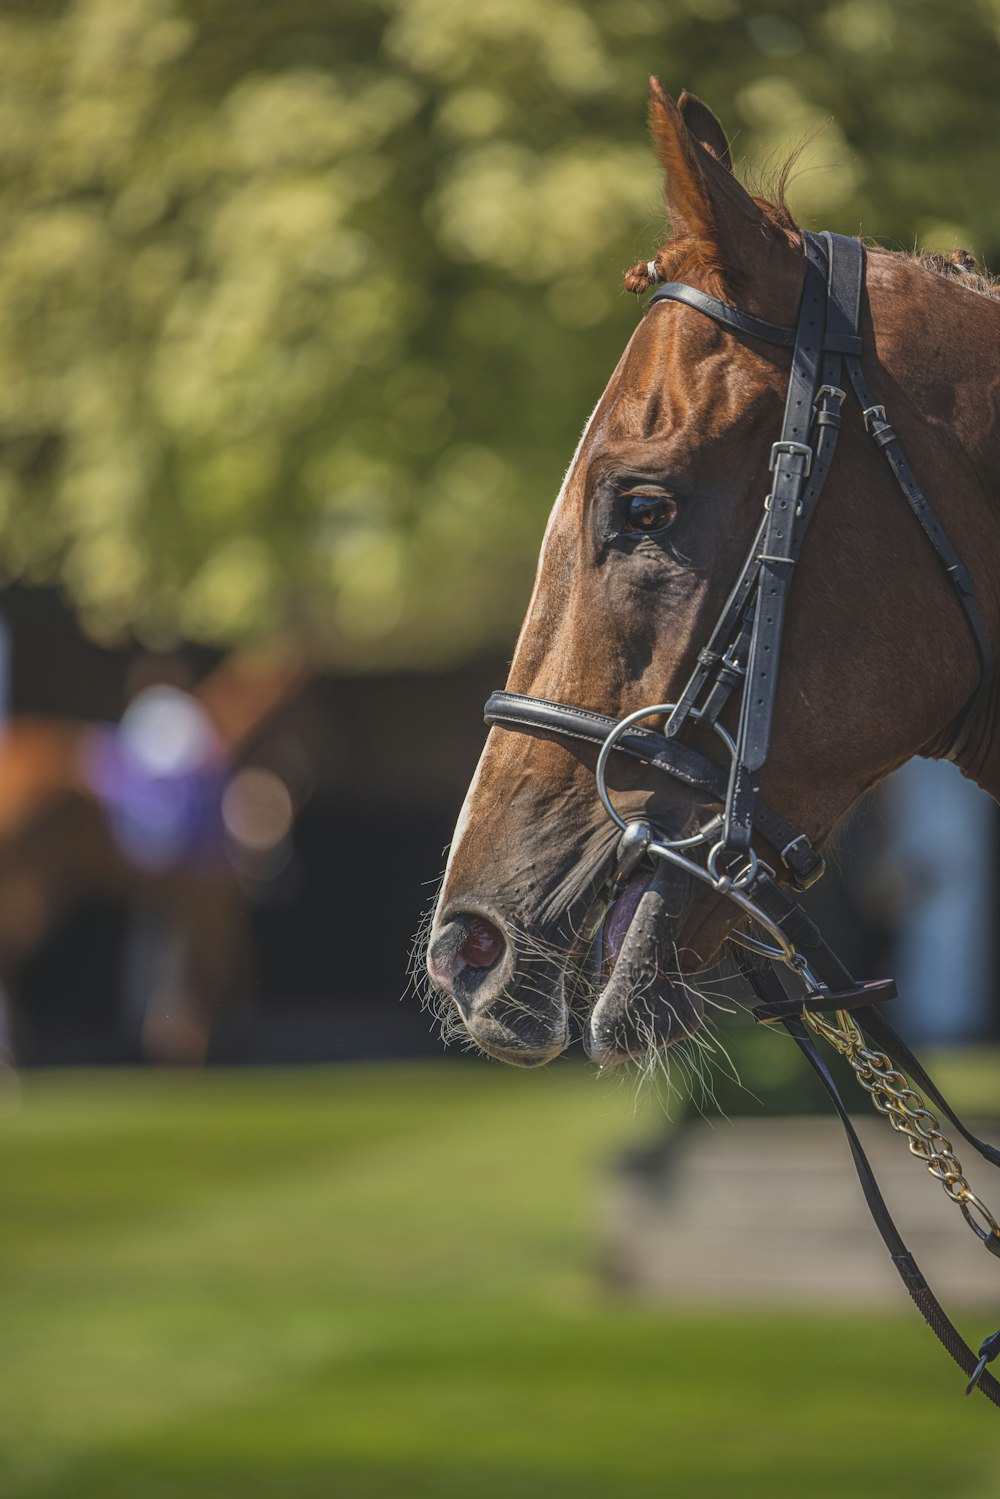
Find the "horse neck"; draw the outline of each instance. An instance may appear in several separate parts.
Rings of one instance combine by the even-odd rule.
[[[974,383],[976,391],[966,390],[971,420],[965,420],[967,449],[974,478],[969,487],[970,503],[974,503],[981,518],[975,551],[967,565],[973,570],[978,594],[991,635],[994,665],[988,688],[966,751],[959,761],[963,770],[1000,803],[1000,372],[995,354],[1000,350],[1000,306],[994,303],[990,323],[994,332],[986,351],[993,356]]]
[[[1000,300],[910,263],[892,259],[888,266],[876,255],[870,285],[873,312],[877,326],[880,362],[889,377],[882,398],[913,462],[929,502],[939,514],[976,583],[978,601],[992,639],[994,666],[989,685],[959,762],[963,771],[1000,802],[1000,395]],[[962,652],[974,650],[961,612],[954,610],[955,629],[963,632]],[[879,318],[879,289],[900,293],[883,303],[884,321]],[[928,752],[947,753],[946,735]]]

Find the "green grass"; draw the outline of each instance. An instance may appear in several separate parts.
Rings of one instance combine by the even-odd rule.
[[[3,1115],[0,1208],[0,1494],[3,1499],[540,1499],[675,1496],[679,1499],[865,1499],[912,1492],[944,1499],[1000,1495],[1000,1415],[981,1400],[963,1400],[960,1379],[904,1300],[880,1316],[650,1309],[618,1300],[600,1285],[596,1225],[600,1163],[648,1126],[634,1120],[631,1099],[573,1065],[526,1075],[481,1066],[411,1065],[261,1073],[36,1075],[24,1079],[18,1104]]]

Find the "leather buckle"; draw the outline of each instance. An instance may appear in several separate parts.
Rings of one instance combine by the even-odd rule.
[[[779,457],[783,454],[802,457],[805,461],[804,476],[808,477],[811,470],[813,455],[813,450],[809,445],[792,441],[780,440],[772,444],[769,461],[769,470],[773,472],[776,468]]]
[[[826,870],[826,860],[813,849],[806,835],[800,834],[780,850],[780,856],[785,866],[792,874],[792,882],[796,889],[805,890],[820,879]]]
[[[814,404],[816,426],[820,428],[827,427],[840,428],[842,407],[846,399],[846,392],[841,388],[831,385],[822,385],[817,393]]]

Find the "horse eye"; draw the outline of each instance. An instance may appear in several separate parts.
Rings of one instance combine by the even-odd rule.
[[[667,497],[640,493],[626,496],[626,506],[624,528],[627,532],[638,533],[655,533],[668,527],[676,517],[677,509],[675,502]]]

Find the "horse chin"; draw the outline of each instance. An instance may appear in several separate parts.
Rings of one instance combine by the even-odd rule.
[[[649,1055],[653,1051],[673,1045],[692,1035],[701,1024],[704,1007],[702,999],[680,981],[675,947],[672,938],[689,895],[689,878],[672,866],[660,861],[654,873],[635,874],[609,912],[604,922],[604,971],[609,975],[590,1013],[583,1038],[590,1058],[604,1066]]]

